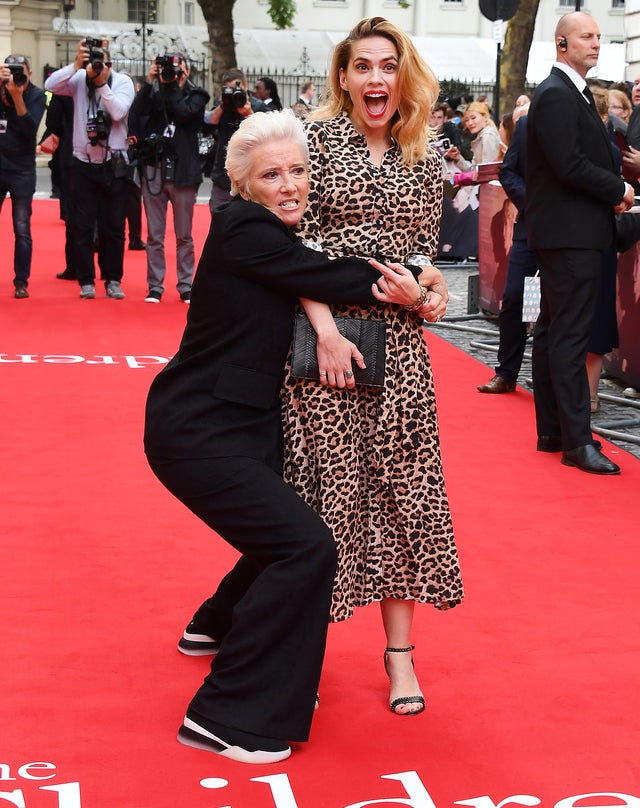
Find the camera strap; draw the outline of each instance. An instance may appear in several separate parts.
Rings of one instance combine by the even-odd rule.
[[[89,106],[87,110],[87,117],[93,117],[95,113],[100,107],[101,98],[97,97],[96,92],[96,88],[91,78],[86,74],[86,83],[88,94]],[[111,74],[106,83],[111,89],[113,76]]]
[[[99,110],[101,110],[101,98],[96,95],[96,88],[91,79],[87,76],[88,103],[86,113],[87,123],[96,117]],[[110,127],[109,124],[106,139],[95,144],[89,143],[86,152],[90,164],[94,164],[89,151],[89,147],[94,148],[102,148],[103,154],[101,163],[104,165],[111,157],[111,149],[109,145]],[[112,82],[112,76],[109,76],[107,83],[111,88]]]

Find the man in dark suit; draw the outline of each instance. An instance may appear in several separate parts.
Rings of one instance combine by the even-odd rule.
[[[499,172],[499,178],[505,192],[518,211],[513,230],[513,239],[509,254],[506,281],[499,314],[499,335],[498,364],[495,368],[495,375],[485,384],[478,386],[480,393],[499,394],[515,391],[527,341],[528,324],[522,321],[524,278],[534,276],[538,268],[535,253],[529,249],[527,242],[525,212],[526,112],[520,114]]]
[[[541,310],[534,334],[533,351],[533,378],[539,451],[562,452],[562,463],[594,474],[619,474],[620,468],[603,455],[594,444],[590,427],[590,398],[585,362],[604,250],[614,244],[614,215],[630,208],[634,202],[633,189],[615,171],[610,139],[585,82],[586,73],[597,63],[600,46],[600,31],[593,17],[580,11],[563,16],[556,27],[556,61],[549,76],[536,89],[527,119],[526,217],[529,246],[536,252],[541,272]]]

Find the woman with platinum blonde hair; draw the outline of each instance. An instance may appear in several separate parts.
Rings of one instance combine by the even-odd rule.
[[[247,185],[253,162],[252,151],[265,143],[280,139],[297,145],[303,158],[306,168],[309,158],[309,149],[306,135],[300,121],[288,108],[276,115],[255,114],[247,118],[243,123],[242,136],[231,140],[227,150],[225,166],[231,181],[231,196],[242,195],[242,191]]]
[[[451,157],[460,171],[469,171],[480,163],[497,161],[502,159],[503,146],[498,129],[492,119],[488,105],[484,102],[476,101],[468,105],[463,117],[463,125],[473,137],[470,146],[474,158],[470,161],[464,159],[457,150],[450,152]]]
[[[279,396],[293,329],[295,301],[302,295],[333,304],[344,300],[364,306],[397,304],[411,306],[424,297],[413,273],[402,266],[350,258],[331,259],[303,245],[294,230],[306,208],[308,193],[307,154],[299,123],[290,113],[256,113],[245,120],[229,141],[228,167],[238,194],[214,210],[212,224],[194,280],[187,322],[177,353],[153,381],[147,400],[144,441],[148,462],[163,485],[241,556],[214,593],[197,611],[179,643],[179,650],[190,655],[214,654],[211,671],[189,705],[178,734],[179,742],[242,762],[259,764],[282,761],[291,754],[290,741],[307,741],[314,709],[325,646],[337,550],[329,527],[282,479],[282,416]]]

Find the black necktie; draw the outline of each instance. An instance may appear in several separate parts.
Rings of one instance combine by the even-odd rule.
[[[585,97],[590,104],[595,104],[594,99],[592,94],[588,86],[585,86],[582,92]]]

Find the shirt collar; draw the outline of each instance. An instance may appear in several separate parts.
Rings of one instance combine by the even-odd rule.
[[[562,62],[555,62],[553,66],[564,72],[576,87],[580,93],[583,93],[584,88],[587,86],[586,81],[580,74],[567,64]]]

